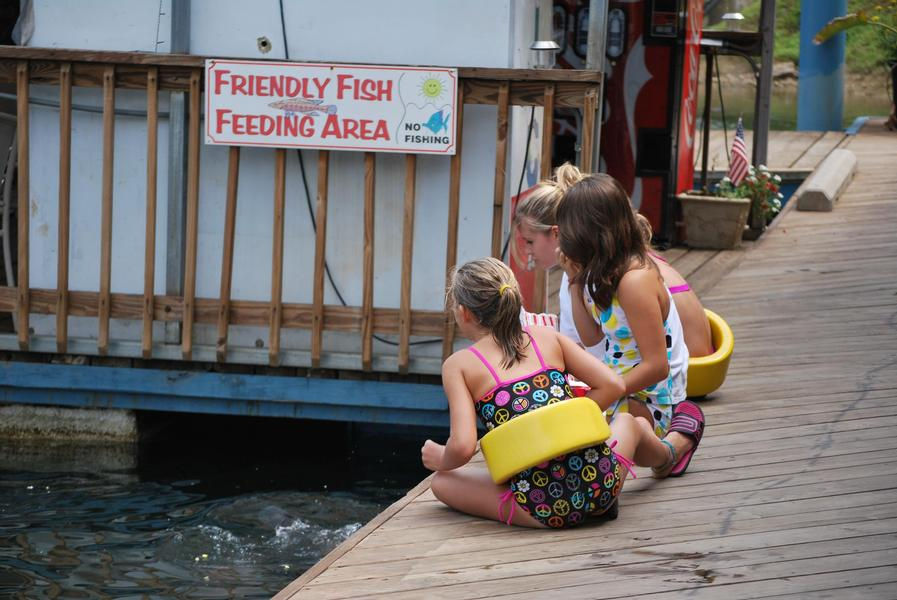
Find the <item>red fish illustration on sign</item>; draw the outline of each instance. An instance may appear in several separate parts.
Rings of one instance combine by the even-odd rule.
[[[273,108],[283,110],[288,117],[300,113],[315,116],[319,114],[336,114],[337,110],[337,105],[323,105],[321,99],[290,98],[269,103],[269,106]]]

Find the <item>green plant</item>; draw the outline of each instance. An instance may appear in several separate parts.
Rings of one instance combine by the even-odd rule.
[[[759,167],[750,166],[747,174],[736,187],[728,176],[724,177],[714,190],[715,195],[722,197],[739,198],[751,198],[751,223],[761,223],[765,226],[781,209],[781,202],[784,195],[780,192],[781,176],[771,173],[765,165],[759,165]]]
[[[813,40],[816,45],[824,43],[839,33],[861,26],[869,26],[875,28],[879,38],[879,46],[884,52],[883,60],[887,63],[897,62],[897,0],[882,0],[868,11],[861,10],[833,19],[817,32]]]

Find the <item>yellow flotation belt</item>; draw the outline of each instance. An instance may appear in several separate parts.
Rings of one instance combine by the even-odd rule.
[[[610,429],[602,411],[594,401],[586,397],[577,397],[547,405],[516,417],[488,432],[481,438],[480,445],[492,478],[497,483],[503,483],[518,473],[566,453],[598,444],[610,438]]]
[[[711,327],[712,344],[717,351],[707,356],[689,358],[687,377],[687,396],[692,397],[704,396],[718,389],[722,384],[726,376],[729,364],[734,347],[734,335],[728,324],[717,314],[709,310],[704,309]]]

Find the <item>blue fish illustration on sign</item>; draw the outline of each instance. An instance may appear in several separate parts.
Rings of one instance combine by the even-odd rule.
[[[447,126],[449,119],[449,115],[448,111],[443,118],[443,110],[439,110],[431,115],[428,121],[423,125],[435,134],[437,134],[443,130],[447,131]]]

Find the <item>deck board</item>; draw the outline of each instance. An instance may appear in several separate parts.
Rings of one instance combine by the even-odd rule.
[[[696,281],[702,281],[704,304],[723,315],[736,332],[736,349],[725,386],[701,403],[708,420],[707,434],[685,478],[654,481],[644,469],[624,486],[619,519],[564,531],[530,531],[458,514],[441,505],[423,483],[282,592],[277,598],[543,598],[548,597],[665,598],[892,598],[897,587],[897,369],[897,235],[893,234],[897,209],[897,136],[870,122],[854,139],[825,135],[805,136],[804,147],[792,140],[780,149],[798,167],[839,143],[856,153],[861,169],[832,213],[787,212],[761,239],[735,254],[678,252],[668,255]]]

